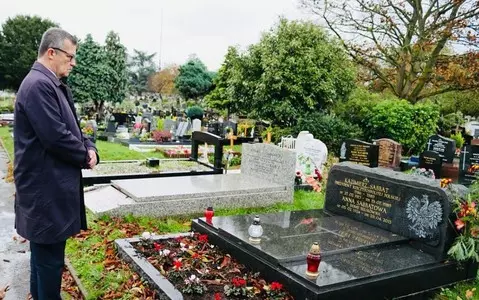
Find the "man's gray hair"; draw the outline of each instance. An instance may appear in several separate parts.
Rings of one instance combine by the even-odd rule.
[[[64,44],[64,40],[69,40],[73,45],[77,45],[77,39],[65,30],[58,28],[50,28],[43,34],[38,51],[38,58],[44,55],[49,48],[58,48],[62,49]]]

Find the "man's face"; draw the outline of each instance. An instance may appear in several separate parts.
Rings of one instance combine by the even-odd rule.
[[[52,58],[52,63],[54,67],[56,75],[60,78],[68,76],[72,69],[76,64],[75,56],[76,54],[76,47],[70,40],[65,40],[62,48],[54,48],[55,52]]]

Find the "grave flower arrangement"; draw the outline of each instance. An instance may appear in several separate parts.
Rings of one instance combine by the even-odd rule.
[[[455,214],[454,227],[458,234],[456,238],[448,252],[448,254],[454,259],[458,261],[463,261],[472,260],[479,263],[479,218],[477,209],[478,201],[477,197],[475,197],[474,193],[469,194],[465,197],[460,197],[450,184],[452,180],[448,179],[441,179],[441,187],[449,190],[454,195],[453,210]]]
[[[189,236],[183,236],[175,238],[162,240],[153,240],[150,234],[144,234],[134,246],[138,253],[144,257],[183,294],[184,299],[250,299],[289,300],[293,299],[284,289],[282,284],[277,282],[268,283],[257,273],[250,272],[233,258],[209,242],[207,235],[191,232]]]
[[[417,168],[413,167],[411,170],[411,174],[416,175],[418,175],[433,179],[435,179],[435,175],[433,170],[422,168]]]
[[[143,129],[143,125],[140,123],[135,123],[132,130],[132,137],[138,138],[139,136],[140,138],[142,127]]]
[[[94,130],[92,126],[90,125],[86,126],[82,129],[82,131],[83,133],[88,136],[93,136],[94,134]]]
[[[311,186],[313,190],[317,192],[321,192],[322,188],[321,186],[322,176],[320,172],[316,167],[314,170],[314,175],[306,175],[304,174],[300,171],[296,171],[294,182],[295,182],[295,185],[300,185],[304,183],[306,183]]]
[[[182,146],[178,146],[174,148],[163,149],[159,149],[159,151],[164,153],[167,157],[183,158],[187,158],[191,156],[191,150],[188,148]]]

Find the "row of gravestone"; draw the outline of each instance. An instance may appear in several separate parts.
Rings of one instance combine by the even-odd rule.
[[[193,131],[201,131],[201,121],[197,119],[193,120],[192,122],[184,121],[180,119],[175,120],[169,119],[164,119],[163,126],[162,130],[171,132],[176,137],[183,137],[190,129]],[[143,117],[139,117],[142,118],[141,122],[145,122],[146,119],[149,125],[150,124],[148,131],[152,131],[157,130],[158,118],[154,116],[152,122],[150,119]],[[115,121],[109,121],[105,132],[116,132],[116,126]]]
[[[467,145],[463,147],[460,156],[458,166],[453,164],[456,151],[456,145],[454,140],[443,137],[439,135],[433,135],[428,140],[426,150],[422,152],[419,158],[419,168],[425,168],[434,172],[436,179],[445,176],[459,179],[459,183],[469,185],[475,180],[476,174],[479,170],[479,145]],[[383,167],[397,169],[401,161],[401,154],[402,148],[400,144],[390,139],[379,139],[372,143],[351,139],[344,141],[341,146],[339,161],[349,161],[364,165],[371,167]]]

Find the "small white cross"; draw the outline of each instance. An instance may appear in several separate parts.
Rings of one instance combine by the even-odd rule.
[[[428,140],[427,146],[428,144],[428,149],[426,150],[431,150],[430,147],[432,143],[431,144],[431,140]]]

